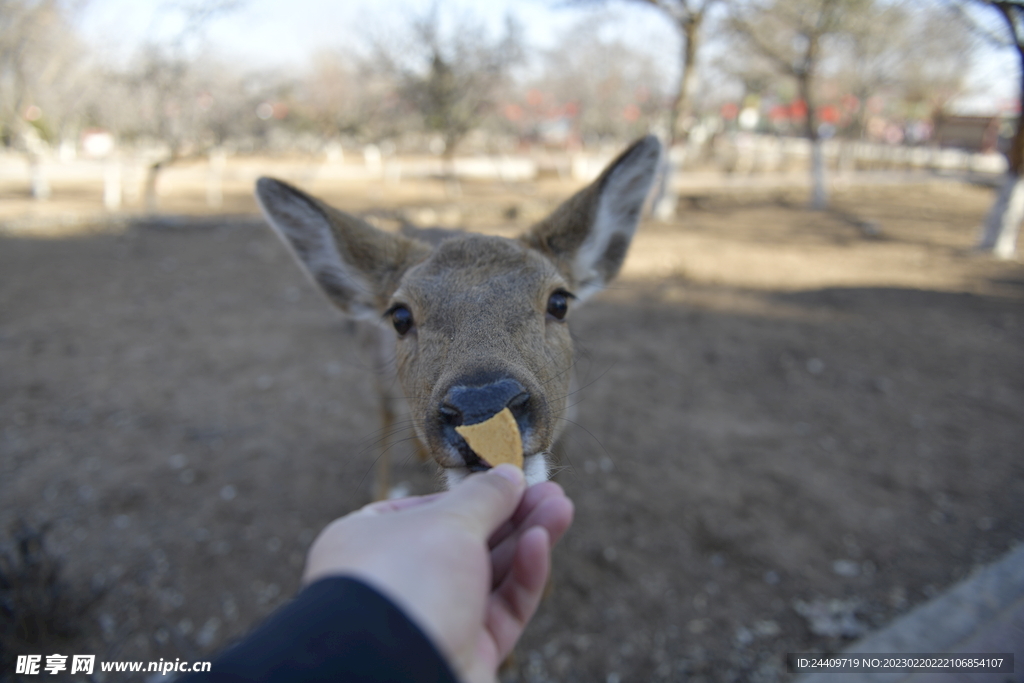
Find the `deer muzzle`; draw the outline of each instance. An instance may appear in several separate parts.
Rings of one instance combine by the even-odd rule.
[[[471,450],[463,438],[456,432],[455,427],[472,425],[486,421],[507,407],[514,416],[521,435],[525,438],[532,424],[531,396],[522,383],[515,379],[507,377],[489,381],[477,379],[451,386],[445,394],[438,409],[438,415],[442,438],[451,451],[457,452],[463,460],[462,465],[472,472],[487,469],[487,465]]]

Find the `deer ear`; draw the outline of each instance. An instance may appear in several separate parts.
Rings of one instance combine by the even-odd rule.
[[[639,220],[643,205],[655,177],[662,147],[656,136],[648,136],[635,142],[607,167],[598,179],[565,202],[549,216],[520,239],[528,245],[549,257],[568,280],[577,299],[583,300],[600,290],[618,274]]]
[[[335,209],[283,182],[265,177],[259,179],[256,185],[256,197],[264,215],[272,227],[290,249],[305,271],[335,305],[355,319],[378,319],[407,268],[426,257],[429,248],[417,241],[378,230],[360,219]]]

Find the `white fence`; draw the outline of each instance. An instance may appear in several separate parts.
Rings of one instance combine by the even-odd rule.
[[[440,176],[446,172],[444,161],[438,157],[402,157],[385,155],[371,145],[358,154],[330,153],[320,158],[282,160],[269,158],[228,157],[222,152],[214,152],[206,160],[172,166],[161,172],[158,194],[166,195],[186,187],[204,189],[209,206],[220,206],[225,182],[251,185],[260,175],[272,174],[301,183],[363,181],[399,183],[404,179]],[[125,157],[106,160],[43,158],[32,165],[24,154],[0,153],[0,184],[32,186],[43,178],[43,186],[59,194],[62,186],[93,187],[108,209],[140,204],[148,157]],[[696,150],[674,150],[673,162],[683,163],[687,171],[675,177],[684,185],[688,174],[701,175],[705,181],[714,182],[714,177],[765,177],[808,169],[811,144],[805,139],[746,134],[719,137],[711,146]],[[970,153],[958,150],[923,147],[908,147],[830,140],[822,144],[826,161],[838,174],[896,170],[988,174],[1004,173],[1007,163],[1002,155]],[[618,150],[601,152],[459,157],[453,161],[454,174],[459,178],[515,182],[529,182],[547,173],[584,183],[596,177]]]
[[[831,139],[823,142],[823,152],[827,163],[840,172],[887,170],[914,170],[1000,174],[1006,171],[1006,158],[998,153],[971,153],[962,150],[932,147],[915,147]],[[717,166],[733,173],[767,173],[808,168],[811,151],[810,141],[804,138],[781,137],[751,134],[738,134],[718,140],[712,147],[711,152]]]

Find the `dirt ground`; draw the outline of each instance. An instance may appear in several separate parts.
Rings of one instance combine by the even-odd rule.
[[[836,194],[833,213],[806,212],[801,194],[714,195],[688,205],[676,225],[643,224],[621,280],[572,316],[583,392],[558,479],[576,503],[576,521],[554,558],[554,591],[524,637],[508,681],[785,681],[784,653],[832,650],[908,611],[1024,539],[1024,267],[970,254],[974,232],[991,200],[991,191],[946,181],[924,185],[848,188]],[[61,231],[9,230],[0,237],[0,530],[8,558],[16,558],[17,520],[45,533],[46,554],[62,567],[41,603],[68,631],[30,643],[8,639],[3,654],[95,653],[98,660],[206,659],[293,596],[310,540],[328,521],[368,502],[378,438],[371,376],[352,331],[305,280],[242,193],[228,198],[225,210],[246,215],[102,223]],[[385,220],[396,205],[418,220],[489,224],[510,235],[550,208],[569,186],[555,181],[537,186],[464,185],[461,200],[446,199],[438,184],[317,188],[338,204]],[[395,478],[422,492],[436,486],[429,468],[402,457]],[[165,204],[174,213],[199,213],[198,199]],[[10,188],[0,200],[25,201]]]

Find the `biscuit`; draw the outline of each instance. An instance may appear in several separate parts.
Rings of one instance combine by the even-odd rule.
[[[486,421],[472,425],[455,427],[456,432],[464,438],[471,449],[483,460],[493,467],[503,463],[511,463],[522,469],[523,463],[522,441],[517,422],[507,407]]]

